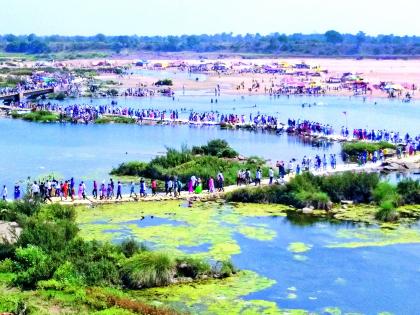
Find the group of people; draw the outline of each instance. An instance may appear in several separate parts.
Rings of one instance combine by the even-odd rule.
[[[321,134],[326,136],[331,135],[333,135],[334,131],[332,126],[328,124],[323,124],[318,122],[314,122],[307,120],[303,120],[303,121],[299,119],[297,120],[288,118],[288,126],[287,131],[288,133],[307,134]]]

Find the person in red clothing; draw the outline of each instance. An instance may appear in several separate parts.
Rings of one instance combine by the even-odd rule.
[[[152,194],[153,196],[156,195],[157,191],[157,183],[155,179],[152,179],[151,184]]]
[[[67,201],[68,191],[68,181],[65,181],[64,185],[63,183],[62,191],[65,198]]]

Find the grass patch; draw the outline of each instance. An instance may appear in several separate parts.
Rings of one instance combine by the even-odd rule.
[[[136,123],[136,119],[135,118],[120,116],[104,116],[95,120],[95,124],[105,124],[109,123],[128,124],[132,124]]]
[[[357,157],[359,154],[364,152],[373,153],[374,151],[390,149],[395,150],[396,146],[388,142],[384,141],[378,142],[377,143],[358,141],[354,141],[352,142],[347,142],[342,144],[342,152],[350,156],[351,157]]]
[[[12,111],[11,113],[11,117],[15,119],[20,118],[27,121],[36,122],[48,123],[52,122],[56,122],[60,121],[60,118],[58,114],[49,111],[43,110],[39,110],[41,111],[34,111],[26,113],[21,114],[16,111]]]

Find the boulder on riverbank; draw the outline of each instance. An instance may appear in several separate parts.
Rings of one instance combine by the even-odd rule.
[[[15,222],[0,221],[0,244],[12,244],[16,243],[22,231],[22,228]]]
[[[418,162],[398,161],[386,161],[381,164],[381,167],[382,171],[387,172],[403,171],[420,169],[420,163]]]

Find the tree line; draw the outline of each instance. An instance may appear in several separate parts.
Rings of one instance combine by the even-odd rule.
[[[63,36],[59,35],[39,36],[34,34],[17,36],[12,34],[0,35],[0,51],[14,53],[43,54],[65,52],[98,51],[110,51],[119,53],[125,50],[134,51],[168,52],[191,51],[197,52],[246,53],[289,55],[326,56],[420,56],[420,36],[407,36],[385,35],[370,36],[361,31],[356,34],[341,34],[333,29],[322,34],[304,34],[298,33],[289,35],[278,33],[274,33],[267,35],[256,34],[236,35],[229,33],[210,35],[152,36],[107,36],[103,34],[99,34],[92,36]]]

